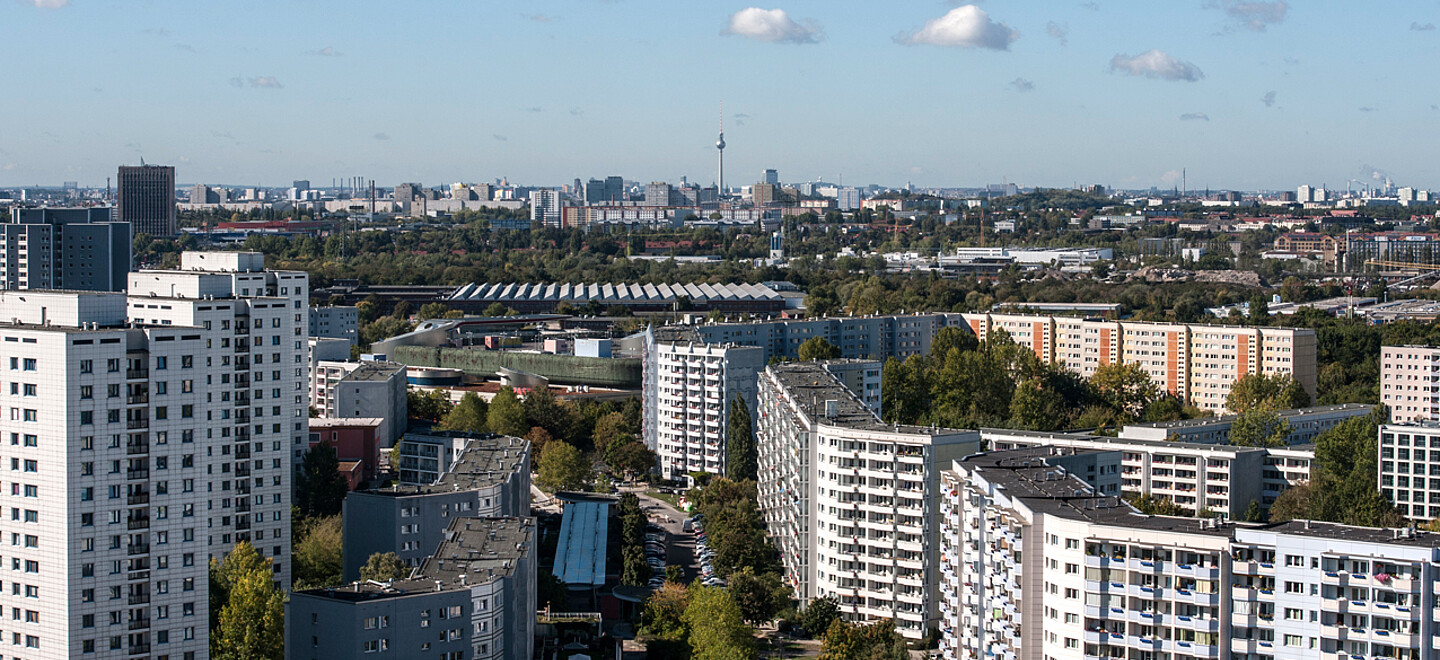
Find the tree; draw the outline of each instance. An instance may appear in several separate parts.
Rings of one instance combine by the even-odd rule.
[[[412,389],[407,391],[407,417],[435,422],[442,420],[451,411],[452,405],[447,395],[442,390],[431,390],[425,391]]]
[[[610,444],[605,455],[606,462],[613,470],[617,470],[628,478],[649,474],[657,463],[656,454],[641,442],[630,437]]]
[[[502,303],[496,302],[489,305],[484,311],[482,315],[492,317],[501,317],[509,315],[513,310]]]
[[[1311,404],[1309,395],[1300,383],[1287,374],[1250,374],[1235,380],[1226,399],[1226,409],[1233,414],[1240,414],[1260,408],[1267,408],[1273,410],[1283,410],[1307,407]]]
[[[450,310],[444,303],[436,302],[423,304],[419,309],[417,317],[423,320],[432,319],[443,318]]]
[[[284,656],[284,594],[275,586],[270,562],[262,557],[248,541],[242,541],[233,548],[224,560],[212,559],[210,565],[211,592],[210,597],[211,613],[210,656],[219,660],[282,660]]]
[[[727,459],[726,474],[733,480],[758,480],[758,449],[753,431],[752,420],[748,405],[742,396],[737,394],[731,401],[727,428],[726,441]]]
[[[381,582],[387,582],[404,577],[410,573],[409,569],[395,552],[379,553],[372,554],[367,560],[366,564],[360,568],[359,574],[360,580],[371,580]]]
[[[342,582],[342,530],[341,517],[337,515],[324,518],[306,520],[303,525],[296,525],[298,532],[294,535],[293,560],[294,588],[298,590],[336,586]]]
[[[537,584],[538,590],[537,605],[542,609],[553,611],[567,611],[567,605],[568,589],[551,571],[540,569],[537,576]]]
[[[537,387],[528,393],[523,402],[523,407],[530,426],[539,426],[545,429],[553,438],[569,440],[573,440],[572,431],[575,424],[576,410],[573,404],[560,401],[548,387]]]
[[[682,620],[688,628],[691,657],[697,660],[749,660],[756,657],[755,642],[751,628],[744,623],[738,606],[727,590],[703,586],[691,586],[690,603],[686,607]]]
[[[1258,294],[1249,300],[1249,308],[1247,318],[1247,322],[1252,325],[1264,325],[1270,322],[1269,303],[1269,299],[1263,294]]]
[[[834,598],[830,596],[815,598],[809,601],[798,614],[796,622],[810,637],[818,637],[828,630],[833,621],[839,618],[840,612],[838,604]]]
[[[540,455],[545,447],[553,438],[543,427],[535,426],[530,429],[523,437],[530,442],[530,447],[532,455]]]
[[[1242,517],[1245,522],[1262,523],[1266,521],[1266,516],[1260,505],[1258,500],[1251,499]]]
[[[1251,447],[1284,447],[1292,429],[1289,421],[1281,417],[1273,410],[1266,408],[1256,408],[1241,414],[1232,425],[1228,435],[1229,443],[1234,446]]]
[[[512,388],[505,386],[500,389],[490,402],[487,413],[487,425],[490,431],[497,434],[518,437],[523,437],[531,428],[522,405]]]
[[[1168,497],[1157,497],[1132,493],[1123,497],[1141,513],[1148,515],[1189,517],[1192,512],[1176,504]]]
[[[597,418],[594,425],[593,436],[595,449],[603,454],[608,444],[619,436],[626,435],[632,435],[635,431],[628,424],[623,413],[619,412],[608,412]]]
[[[653,592],[645,603],[641,621],[641,629],[647,634],[658,637],[675,638],[682,638],[688,635],[683,619],[684,614],[690,602],[690,592],[686,587],[676,582],[669,582]]]
[[[303,516],[324,517],[338,515],[341,511],[344,499],[349,491],[348,483],[339,471],[339,462],[335,452],[327,440],[322,440],[304,453],[300,470],[296,474],[295,504]]]
[[[758,625],[772,621],[782,611],[789,606],[792,592],[789,586],[784,584],[779,574],[775,573],[756,574],[752,568],[747,566],[731,574],[728,583],[728,589],[740,609],[743,620],[752,625]]]
[[[627,545],[622,552],[622,561],[623,565],[621,581],[621,585],[636,587],[644,586],[651,577],[652,571],[644,553],[643,546],[637,545]]]
[[[1269,523],[1280,523],[1298,519],[1304,519],[1309,517],[1311,488],[1307,482],[1286,488],[1272,503],[1269,510]]]
[[[826,360],[840,358],[840,349],[822,337],[815,336],[802,343],[798,348],[798,360],[803,361]]]
[[[462,431],[474,433],[486,433],[488,428],[488,407],[482,399],[474,392],[467,392],[463,396],[459,404],[455,405],[444,418],[441,425],[445,430]]]
[[[1139,415],[1147,405],[1159,395],[1158,390],[1148,374],[1139,364],[1115,362],[1099,367],[1090,378],[1090,382],[1100,396],[1114,409],[1125,414],[1132,419]]]
[[[572,445],[561,440],[555,440],[546,444],[539,459],[536,481],[541,488],[551,492],[566,490],[582,490],[593,480],[593,469],[588,459]]]
[[[893,620],[884,620],[862,626],[857,626],[836,618],[831,624],[824,636],[818,660],[907,660],[909,656],[907,647],[903,638],[895,630]]]
[[[1062,394],[1046,387],[1044,383],[1038,380],[1028,380],[1017,385],[1011,401],[1010,410],[1010,425],[1014,428],[1043,431],[1051,431],[1061,428],[1070,418],[1067,402]]]

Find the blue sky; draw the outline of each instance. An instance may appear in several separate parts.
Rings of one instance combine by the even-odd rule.
[[[0,185],[57,184],[64,179],[99,186],[120,162],[174,163],[180,182],[277,185],[302,177],[327,186],[333,177],[368,176],[381,185],[493,180],[539,185],[614,174],[641,181],[715,178],[714,136],[724,101],[728,183],[749,183],[771,166],[787,181],[971,186],[1008,180],[1024,186],[1098,183],[1120,187],[1172,186],[1186,167],[1191,188],[1290,188],[1306,182],[1340,189],[1379,170],[1400,184],[1440,189],[1440,158],[1435,158],[1440,102],[1434,67],[1440,56],[1440,1],[1345,2],[1228,0],[903,2],[791,1],[780,4],[621,0],[494,2],[487,0],[329,1],[0,0],[7,102],[0,105]]]

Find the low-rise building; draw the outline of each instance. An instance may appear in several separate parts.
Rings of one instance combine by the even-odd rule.
[[[379,432],[384,420],[377,418],[309,418],[309,446],[312,448],[324,441],[333,448],[340,463],[358,463],[358,476],[361,481],[374,479],[381,465]],[[353,489],[358,484],[351,484]]]
[[[386,447],[391,446],[406,431],[408,411],[406,366],[400,363],[363,361],[359,362],[318,361],[310,374],[310,403],[320,417],[373,417],[383,420],[378,434]]]
[[[341,587],[292,592],[287,607],[286,657],[298,660],[346,660],[376,657],[431,657],[455,660],[530,660],[533,656],[537,594],[536,535],[534,518],[506,517],[458,517],[450,519],[442,542],[409,577],[386,582],[355,582]]]
[[[938,620],[939,541],[935,534],[939,514],[939,467],[978,449],[981,437],[974,431],[895,425],[882,422],[869,406],[846,387],[822,362],[770,365],[760,377],[760,406],[755,418],[760,466],[759,501],[770,535],[780,551],[786,579],[801,600],[832,595],[839,602],[843,618],[854,621],[893,619],[899,632],[909,639],[920,639]]]
[[[507,436],[473,435],[446,472],[431,484],[356,491],[347,494],[343,510],[344,531],[343,574],[346,579],[357,579],[360,569],[373,553],[395,552],[408,566],[417,566],[434,551],[450,518],[456,517],[529,515],[531,448],[527,440]]]

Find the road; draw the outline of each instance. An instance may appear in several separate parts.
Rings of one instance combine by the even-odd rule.
[[[644,488],[622,488],[621,492],[631,492],[637,495],[642,507],[651,522],[665,529],[668,538],[667,551],[667,565],[674,565],[683,567],[685,571],[685,579],[687,583],[697,578],[700,571],[699,565],[695,558],[695,538],[693,533],[682,531],[683,522],[687,515],[674,508],[667,503],[647,495]]]

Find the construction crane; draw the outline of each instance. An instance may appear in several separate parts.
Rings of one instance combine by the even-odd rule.
[[[1404,279],[1394,283],[1393,286],[1402,286],[1412,284],[1440,274],[1440,264],[1425,264],[1385,260],[1366,260],[1365,265],[1385,268],[1412,269],[1423,271],[1420,275]]]

